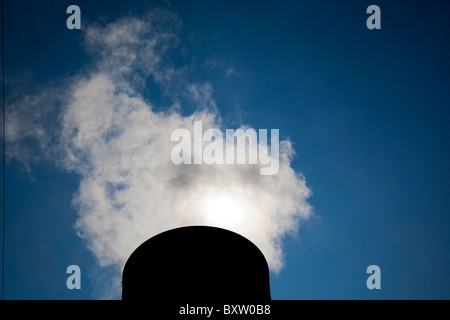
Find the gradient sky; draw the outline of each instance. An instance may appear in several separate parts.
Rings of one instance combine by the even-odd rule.
[[[244,122],[255,128],[279,128],[281,139],[289,138],[296,152],[291,167],[304,175],[313,194],[309,201],[316,215],[300,226],[297,237],[284,238],[285,265],[279,274],[271,274],[272,299],[450,299],[450,233],[450,172],[449,131],[450,71],[449,4],[445,1],[237,1],[52,1],[5,0],[4,14],[6,93],[6,121],[8,121],[8,99],[24,90],[28,93],[41,89],[37,84],[58,84],[90,63],[92,58],[82,49],[84,26],[99,22],[112,21],[127,14],[135,15],[157,7],[165,8],[177,15],[182,24],[179,31],[180,45],[168,54],[174,67],[187,67],[186,77],[192,82],[210,82],[217,107],[230,129]],[[73,228],[78,213],[71,204],[79,183],[79,175],[64,170],[48,158],[39,157],[40,150],[30,139],[28,146],[32,156],[29,168],[13,159],[6,164],[5,299],[95,299],[100,295],[92,279],[108,279],[108,269],[99,267],[94,257]],[[82,273],[82,290],[66,289],[66,267],[72,264],[80,265]],[[149,80],[144,92],[160,110],[170,103],[170,98]],[[81,7],[82,30],[67,30],[65,10],[72,3]],[[366,9],[371,3],[381,7],[381,30],[368,30]],[[368,290],[366,268],[373,264],[381,267],[381,290]],[[197,107],[185,100],[181,113],[189,114]],[[32,118],[40,111],[30,108],[24,116]],[[45,120],[47,127],[58,121],[58,115]]]

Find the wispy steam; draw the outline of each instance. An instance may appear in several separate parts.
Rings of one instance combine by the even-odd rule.
[[[194,120],[201,120],[205,129],[222,127],[211,83],[184,83],[185,96],[198,104],[198,111],[188,116],[183,116],[175,109],[156,113],[150,102],[152,97],[142,97],[142,89],[150,76],[161,87],[170,87],[171,81],[184,82],[173,77],[181,74],[166,64],[168,50],[178,45],[177,31],[182,25],[174,13],[156,9],[142,18],[126,17],[102,26],[97,25],[86,28],[86,49],[95,59],[94,65],[68,81],[70,85],[64,91],[64,101],[56,107],[58,115],[52,118],[58,125],[43,125],[39,120],[28,121],[29,129],[20,133],[16,127],[25,123],[18,121],[10,124],[7,131],[10,145],[18,147],[25,138],[35,135],[44,150],[52,148],[57,154],[58,165],[80,175],[80,185],[73,202],[79,215],[74,226],[98,260],[99,266],[113,266],[118,276],[127,258],[140,243],[164,230],[187,225],[216,225],[234,230],[252,240],[264,252],[272,271],[277,272],[283,267],[282,237],[297,232],[301,220],[310,217],[311,209],[307,202],[310,192],[303,177],[291,168],[290,163],[294,152],[290,141],[280,141],[280,162],[278,174],[271,176],[261,176],[259,165],[174,165],[171,160],[172,143],[170,134],[177,128],[193,129]],[[214,219],[206,212],[216,198],[243,211],[238,221],[230,223],[226,220]],[[16,116],[20,120],[20,106],[37,104],[46,105],[50,95],[39,95],[15,102]],[[120,297],[120,278],[117,278],[108,297]],[[9,156],[19,157],[19,153]]]

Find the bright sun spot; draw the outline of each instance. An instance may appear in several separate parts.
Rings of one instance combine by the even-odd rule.
[[[204,208],[204,212],[206,216],[207,222],[213,225],[226,228],[230,228],[237,227],[242,221],[245,215],[246,209],[242,202],[232,196],[225,194],[208,197],[205,201]]]

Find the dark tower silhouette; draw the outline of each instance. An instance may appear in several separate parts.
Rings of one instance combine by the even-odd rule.
[[[222,303],[269,303],[271,299],[270,293],[269,272],[267,261],[259,249],[251,242],[242,236],[230,231],[214,227],[198,226],[192,226],[170,230],[157,235],[144,242],[132,253],[124,267],[122,282],[122,299],[130,301],[147,301],[151,303]]]

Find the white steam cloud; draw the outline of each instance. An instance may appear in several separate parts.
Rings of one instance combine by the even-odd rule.
[[[86,29],[86,49],[96,58],[89,71],[83,71],[71,81],[67,89],[65,102],[59,108],[59,124],[52,135],[58,137],[54,150],[58,152],[58,161],[64,168],[80,175],[80,186],[73,200],[78,213],[75,228],[103,267],[110,266],[117,270],[117,278],[106,297],[120,297],[120,273],[125,262],[134,249],[145,240],[165,230],[188,225],[215,225],[236,231],[254,242],[264,254],[272,271],[277,272],[283,267],[282,237],[288,234],[295,234],[302,219],[307,219],[312,213],[307,201],[310,193],[303,176],[295,172],[289,164],[294,153],[290,141],[280,141],[279,172],[273,176],[260,175],[260,165],[174,165],[171,159],[171,150],[176,143],[171,141],[171,133],[178,128],[186,128],[192,132],[194,121],[202,120],[204,129],[222,127],[216,104],[212,97],[212,86],[209,82],[192,84],[182,79],[179,72],[165,63],[167,50],[178,45],[177,30],[182,25],[173,13],[155,9],[143,18],[127,17],[102,26],[92,26]],[[150,102],[140,94],[149,76],[165,90],[184,87],[187,97],[199,104],[199,110],[188,116],[182,116],[176,107],[164,112],[155,112]],[[10,142],[13,147],[21,140],[19,132],[13,129],[18,123],[9,123]],[[44,138],[43,127],[30,122],[30,127],[39,129],[38,139],[42,144],[56,139]],[[32,100],[42,103],[45,96]],[[31,129],[27,129],[25,138],[29,138]],[[227,216],[224,207],[234,214]],[[175,98],[174,105],[180,105]],[[23,100],[15,105],[24,104]]]

